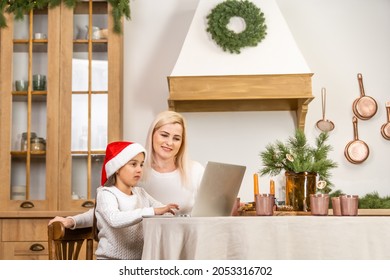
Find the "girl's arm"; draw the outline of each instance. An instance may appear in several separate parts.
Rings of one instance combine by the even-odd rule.
[[[175,210],[179,210],[179,205],[172,203],[165,205],[160,202],[147,193],[144,188],[135,188],[132,190],[144,199],[150,206],[154,208],[154,214],[157,215],[162,215],[168,213],[175,214]]]
[[[153,207],[134,208],[132,209],[131,205],[128,205],[130,210],[125,211],[121,211],[119,208],[118,200],[114,193],[112,193],[108,188],[103,190],[98,193],[96,211],[111,227],[116,228],[120,228],[130,226],[139,223],[142,219],[143,216],[154,215],[154,211]]]
[[[73,229],[78,228],[92,227],[93,221],[93,213],[94,209],[93,208],[83,213],[73,216],[64,217],[58,216],[49,221],[49,225],[56,221],[60,222],[67,228]]]

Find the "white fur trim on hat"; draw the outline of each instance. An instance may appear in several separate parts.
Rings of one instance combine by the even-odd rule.
[[[145,159],[146,157],[146,151],[143,146],[137,143],[132,143],[125,148],[113,158],[105,164],[105,168],[107,179],[123,166],[138,154],[142,152],[145,154]]]

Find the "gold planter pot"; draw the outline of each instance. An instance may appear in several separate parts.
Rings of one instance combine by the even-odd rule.
[[[317,173],[306,172],[296,173],[288,171],[285,172],[286,182],[286,205],[291,206],[294,211],[299,211],[310,212],[310,194],[316,194],[316,183]]]

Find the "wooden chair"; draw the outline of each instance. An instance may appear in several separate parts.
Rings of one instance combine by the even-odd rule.
[[[48,238],[49,260],[75,260],[79,259],[80,250],[85,241],[86,245],[86,260],[93,260],[93,231],[92,227],[76,229],[73,230],[65,228],[61,222],[55,222],[48,226]]]

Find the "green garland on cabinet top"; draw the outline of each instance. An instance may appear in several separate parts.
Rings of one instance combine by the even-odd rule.
[[[227,0],[215,6],[207,17],[208,21],[208,27],[206,30],[210,33],[212,38],[224,51],[228,51],[231,53],[240,53],[240,49],[244,47],[255,46],[265,38],[267,26],[266,27],[264,15],[257,6],[247,0]],[[245,29],[241,32],[237,33],[229,29],[227,26],[233,17],[242,18],[245,22]]]
[[[64,2],[65,5],[70,8],[74,8],[79,0],[0,0],[0,28],[3,28],[7,26],[5,17],[4,13],[14,14],[16,20],[20,20],[23,19],[24,14],[28,13],[32,10],[37,9],[52,8],[57,6]],[[112,16],[114,21],[114,25],[113,29],[115,33],[122,33],[121,20],[123,17],[130,20],[130,5],[129,0],[108,0],[112,7]]]

